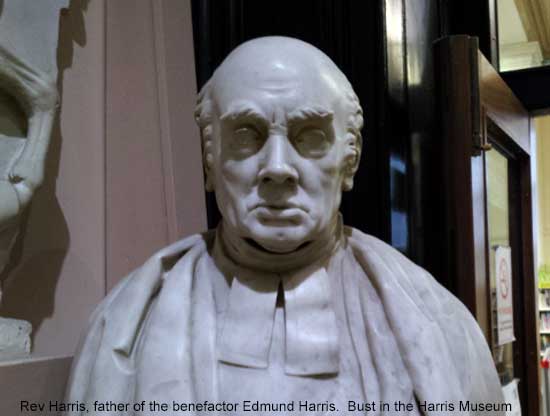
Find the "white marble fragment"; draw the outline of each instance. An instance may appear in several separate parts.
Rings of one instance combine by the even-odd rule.
[[[2,275],[9,261],[11,252],[19,232],[21,214],[44,179],[45,164],[52,128],[58,105],[57,80],[57,49],[60,8],[68,6],[68,0],[1,0],[0,5],[0,227],[0,302],[2,295],[2,282],[6,276]],[[8,357],[15,351],[19,354],[30,352],[30,324],[20,321],[16,323],[2,318],[0,337],[0,359]]]
[[[16,358],[30,354],[31,340],[30,336],[32,331],[32,326],[29,322],[22,320],[3,318],[0,317],[0,360]]]

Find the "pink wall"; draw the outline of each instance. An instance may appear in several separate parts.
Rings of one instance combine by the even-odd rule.
[[[142,263],[155,251],[178,238],[203,230],[206,226],[199,136],[192,117],[195,95],[195,82],[190,3],[186,0],[138,0],[96,1],[72,0],[69,12],[62,15],[60,28],[59,59],[62,103],[59,120],[55,127],[48,159],[47,180],[33,201],[22,242],[20,263],[7,285],[0,315],[29,320],[35,326],[33,357],[71,355],[88,317],[95,306],[121,277]]]
[[[160,248],[184,236],[204,230],[206,224],[201,160],[200,140],[193,118],[196,89],[190,7],[190,1],[168,0],[160,1],[124,1],[107,2],[106,96],[106,162],[107,284],[109,289],[122,277]]]

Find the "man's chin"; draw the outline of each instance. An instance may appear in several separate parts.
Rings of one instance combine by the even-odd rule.
[[[307,243],[307,241],[303,239],[298,239],[290,238],[282,236],[270,237],[260,236],[257,236],[247,239],[248,242],[257,248],[276,254],[283,254],[290,253],[297,250]]]
[[[243,223],[241,227],[235,228],[243,231],[239,234],[250,244],[257,248],[268,252],[280,254],[290,253],[299,249],[304,246],[309,242],[315,239],[315,235],[312,232],[315,228],[307,221],[302,221],[298,224],[286,224],[283,226],[263,223],[260,221],[251,221]]]

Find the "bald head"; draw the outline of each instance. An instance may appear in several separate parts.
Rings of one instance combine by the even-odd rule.
[[[351,86],[345,76],[329,57],[313,46],[300,40],[286,37],[263,37],[246,42],[232,51],[215,72],[212,78],[212,87],[216,92],[231,84],[238,83],[240,87],[257,86],[261,85],[263,89],[276,93],[285,90],[295,89],[299,86],[324,94],[330,91],[335,94],[341,94],[352,90]],[[311,99],[316,98],[315,93]]]

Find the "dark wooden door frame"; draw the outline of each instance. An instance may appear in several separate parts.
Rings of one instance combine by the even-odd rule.
[[[482,114],[486,117],[483,142],[489,143],[489,135],[507,151],[513,154],[514,162],[510,174],[516,176],[510,178],[511,236],[511,243],[513,250],[513,265],[516,277],[522,276],[522,279],[514,279],[514,291],[518,295],[514,301],[515,315],[514,323],[517,339],[515,346],[514,363],[515,371],[521,374],[522,382],[519,387],[520,396],[525,414],[538,415],[540,399],[539,370],[539,346],[537,324],[537,303],[536,270],[534,264],[532,202],[531,185],[531,151],[532,123],[529,114],[505,82],[483,55],[478,53],[479,87]]]
[[[471,138],[479,126],[474,126],[474,119],[470,116],[474,111],[476,98],[472,96],[471,86],[475,81],[475,74],[467,69],[471,67],[472,53],[468,36],[452,36],[436,42],[435,49],[437,85],[439,89],[442,139],[441,154],[443,160],[442,180],[445,185],[445,222],[448,226],[448,232],[446,237],[448,274],[452,283],[452,291],[468,308],[475,316],[485,334],[488,334],[489,318],[485,310],[487,288],[484,282],[485,274],[485,258],[475,257],[476,247],[485,248],[485,224],[474,223],[480,220],[473,215],[479,204],[484,207],[485,197],[483,189],[472,189],[472,176],[483,172],[483,164],[481,158],[472,158],[472,143]]]
[[[514,194],[520,201],[516,214],[518,235],[511,236],[520,251],[514,260],[523,279],[515,284],[521,298],[517,300],[515,317],[516,345],[521,357],[515,357],[515,369],[521,373],[520,394],[524,414],[539,415],[539,403],[538,350],[535,271],[533,257],[532,212],[531,199],[530,154],[531,124],[529,115],[497,72],[478,50],[477,39],[464,35],[458,35],[441,39],[435,45],[435,57],[437,66],[442,139],[443,179],[446,189],[446,217],[449,230],[446,243],[451,275],[455,293],[466,305],[476,318],[489,342],[491,342],[489,265],[487,256],[488,250],[487,227],[485,153],[490,147],[488,132],[514,154],[517,187]]]

